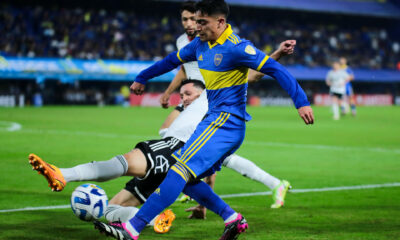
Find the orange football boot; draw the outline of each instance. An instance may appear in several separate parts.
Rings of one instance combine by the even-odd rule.
[[[172,223],[175,219],[176,217],[170,208],[159,215],[157,217],[155,220],[154,227],[154,231],[158,233],[167,233],[172,225]]]
[[[34,154],[30,154],[29,157],[29,163],[33,166],[32,170],[36,170],[37,172],[45,177],[49,184],[49,186],[52,190],[53,191],[62,191],[66,185],[66,182],[59,168],[53,165],[47,163],[41,159],[41,158]]]

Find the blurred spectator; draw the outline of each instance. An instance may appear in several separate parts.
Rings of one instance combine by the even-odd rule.
[[[2,6],[0,10],[0,54],[6,56],[41,57],[51,57],[92,59],[158,60],[175,50],[175,39],[182,33],[177,12],[168,14],[161,8],[154,7],[152,14],[140,12],[137,8],[125,11],[113,11],[101,9],[93,9],[85,10],[78,8],[74,9],[34,7],[22,7]],[[308,22],[298,21],[296,17],[287,16],[278,18],[271,17],[265,18],[244,13],[240,14],[233,14],[230,20],[235,30],[241,37],[249,39],[259,48],[269,53],[276,48],[278,43],[285,39],[297,39],[296,55],[282,60],[283,64],[292,65],[296,64],[310,67],[319,66],[330,66],[332,59],[345,55],[353,68],[396,69],[400,59],[400,39],[391,39],[389,34],[385,28],[373,27],[366,23],[364,27],[352,28],[346,25],[346,21],[339,22],[333,21],[329,24],[314,21],[319,17],[308,18]]]

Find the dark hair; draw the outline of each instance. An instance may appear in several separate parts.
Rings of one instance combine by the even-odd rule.
[[[199,88],[203,90],[205,89],[205,86],[203,82],[199,80],[195,79],[185,79],[187,80],[183,80],[181,84],[180,88],[185,85],[191,83],[193,83],[194,87]]]
[[[191,13],[195,13],[196,11],[196,2],[192,1],[187,1],[183,2],[180,9],[180,13],[181,13],[186,10],[190,12]]]
[[[202,0],[196,4],[196,10],[201,12],[202,14],[206,14],[209,16],[216,14],[222,14],[227,18],[228,18],[229,12],[229,7],[227,3],[223,0]]]

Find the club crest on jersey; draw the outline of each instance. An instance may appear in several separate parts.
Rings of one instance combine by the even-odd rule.
[[[255,49],[250,45],[248,45],[247,47],[246,45],[245,52],[251,55],[255,55],[256,53]]]
[[[203,61],[203,57],[202,54],[198,57],[198,61]]]
[[[220,65],[221,61],[222,63],[223,55],[221,54],[215,54],[214,60],[214,64],[217,66]]]

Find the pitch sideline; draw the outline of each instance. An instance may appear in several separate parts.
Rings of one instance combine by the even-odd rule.
[[[300,193],[317,192],[339,191],[350,190],[359,190],[368,189],[383,188],[396,187],[400,187],[400,182],[393,182],[395,183],[375,184],[350,186],[329,187],[323,188],[298,189],[290,190],[291,195],[292,194]],[[0,210],[0,213],[18,212],[25,211],[49,210],[54,209],[63,209],[70,208],[70,205],[58,205],[56,206],[51,206],[33,207],[29,207],[17,209],[8,209]],[[271,195],[271,191],[266,192],[244,193],[235,194],[231,194],[221,195],[219,196],[224,199],[250,196],[254,196]]]

